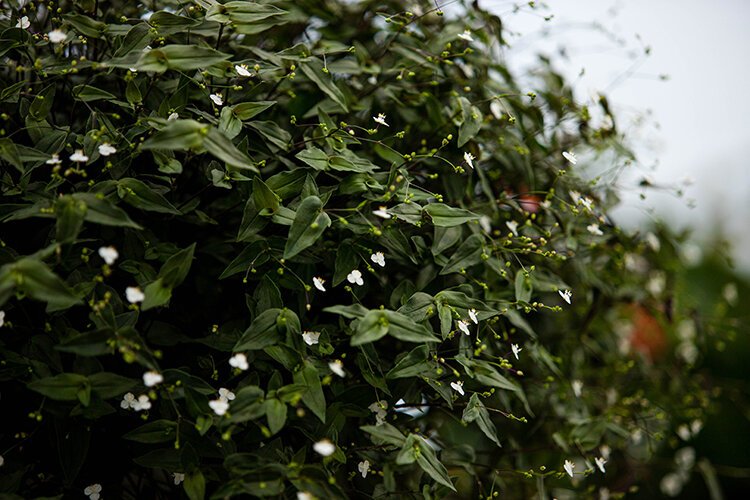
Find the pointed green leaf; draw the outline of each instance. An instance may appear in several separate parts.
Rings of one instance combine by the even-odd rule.
[[[329,216],[322,209],[322,201],[318,197],[313,195],[304,199],[298,208],[293,222],[290,229],[284,252],[284,258],[288,259],[293,257],[314,244],[331,223]]]

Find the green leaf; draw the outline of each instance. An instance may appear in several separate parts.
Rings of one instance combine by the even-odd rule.
[[[106,372],[98,372],[88,377],[92,391],[104,399],[118,397],[129,391],[138,384],[138,381],[114,373]]]
[[[361,426],[360,429],[369,434],[374,438],[373,441],[376,444],[385,443],[400,447],[404,445],[406,437],[395,427],[387,422],[380,425],[371,425]]]
[[[434,367],[428,362],[429,348],[425,344],[414,349],[405,356],[400,359],[390,371],[386,374],[386,378],[392,379],[418,377],[429,372]]]
[[[103,33],[107,25],[103,22],[97,21],[89,17],[79,14],[70,13],[64,15],[63,18],[65,22],[73,26],[75,30],[87,37],[94,38],[101,38]]]
[[[255,318],[251,324],[241,337],[233,349],[234,352],[250,350],[259,350],[276,343],[282,338],[277,329],[277,320],[281,312],[281,309],[270,309],[263,312]]]
[[[449,478],[447,470],[438,459],[432,447],[428,444],[419,436],[411,434],[415,439],[415,444],[413,448],[415,457],[417,463],[432,479],[456,492],[456,490]]]
[[[74,401],[78,399],[79,390],[88,386],[88,379],[82,375],[71,373],[64,373],[34,381],[28,383],[27,387],[32,390],[52,399],[62,401]]]
[[[242,130],[242,123],[234,114],[231,107],[225,107],[221,110],[218,130],[230,140],[235,138]]]
[[[249,120],[278,103],[275,101],[258,101],[256,102],[244,102],[225,109],[231,109],[233,113],[239,120],[244,121]]]
[[[322,209],[322,201],[316,196],[312,195],[304,199],[297,209],[296,215],[290,228],[288,237],[284,251],[284,259],[290,259],[315,243],[325,230],[331,223],[329,216]]]
[[[483,114],[477,107],[472,105],[466,98],[462,97],[458,99],[461,109],[462,121],[459,130],[459,134],[457,146],[462,147],[478,133],[481,128],[483,119]]]
[[[186,474],[183,485],[186,494],[190,500],[203,500],[205,496],[206,485],[206,481],[204,476],[200,469],[196,469]]]
[[[159,33],[163,35],[178,33],[187,29],[196,27],[200,25],[202,21],[188,17],[176,15],[165,11],[159,11],[154,13],[148,18],[148,23],[156,28]]]
[[[210,8],[207,13],[206,19],[224,23],[230,21],[239,34],[252,35],[260,33],[274,26],[284,24],[292,20],[287,15],[287,11],[281,9],[273,5],[247,1],[230,1],[220,7],[215,5]]]
[[[180,45],[174,44],[157,48],[144,52],[134,67],[140,71],[164,72],[169,69],[184,71],[194,70],[202,68],[206,68],[230,58],[232,56],[217,51],[211,48],[197,45]]]
[[[125,202],[134,207],[144,210],[175,215],[179,215],[180,211],[176,208],[165,198],[142,181],[132,178],[123,178],[117,181],[118,190],[118,194]]]
[[[258,172],[251,159],[237,148],[222,132],[215,128],[210,128],[203,141],[203,145],[208,152],[218,159],[223,161],[228,165],[243,170]]]
[[[165,285],[172,288],[182,283],[187,276],[191,267],[195,249],[197,243],[194,243],[188,247],[179,251],[170,257],[161,268],[159,272],[158,277],[162,279]]]
[[[140,308],[144,311],[167,304],[171,298],[172,292],[172,288],[165,285],[162,279],[157,279],[147,285],[143,291],[145,296],[145,298]]]
[[[481,217],[468,210],[451,207],[442,203],[430,203],[424,207],[424,211],[429,214],[435,226],[446,227],[451,227],[460,225],[472,220],[477,220]]]
[[[264,404],[265,406],[266,416],[268,423],[269,429],[272,435],[277,433],[285,426],[287,415],[287,405],[278,399],[267,399]]]
[[[345,280],[347,276],[352,270],[356,268],[360,258],[354,250],[352,245],[347,241],[344,241],[339,247],[336,254],[335,269],[331,285],[336,286]]]
[[[497,436],[496,428],[490,417],[489,413],[482,401],[480,399],[478,393],[473,393],[469,402],[464,411],[461,419],[467,422],[472,422],[476,421],[481,431],[489,438],[499,446],[501,445]]]
[[[15,143],[9,138],[0,138],[0,158],[16,168],[19,172],[24,173],[24,168],[23,163],[19,155],[18,149]]]
[[[318,373],[314,366],[310,362],[305,362],[302,369],[294,373],[294,383],[303,385],[308,388],[302,397],[302,402],[319,418],[321,422],[325,423],[326,419],[326,407],[325,398]]]
[[[174,120],[168,122],[166,126],[156,132],[147,140],[142,144],[141,149],[148,150],[156,149],[171,150],[185,150],[202,146],[205,135],[208,134],[209,126],[194,120]]]
[[[108,354],[112,352],[113,348],[108,345],[108,340],[113,336],[114,332],[108,328],[103,328],[74,336],[67,339],[61,343],[55,346],[55,349],[62,352],[70,352],[82,356],[98,356]]]
[[[63,195],[55,201],[55,213],[57,218],[56,231],[56,238],[59,243],[70,243],[75,241],[82,227],[87,211],[87,206],[81,199],[77,200],[69,195]]]
[[[99,100],[115,100],[116,98],[114,95],[108,92],[89,85],[85,85],[81,84],[76,86],[72,89],[74,97],[84,102],[91,102]]]
[[[272,213],[276,212],[279,206],[279,197],[258,177],[253,178],[253,190],[252,194],[255,207],[260,210],[266,210]]]
[[[76,295],[47,265],[40,261],[32,258],[22,258],[16,262],[4,265],[0,270],[0,290],[12,290],[14,286],[31,298],[48,303],[47,310],[52,312],[66,309],[82,302]],[[0,293],[0,298],[5,296],[5,300],[0,300],[0,307],[7,298],[4,293]]]
[[[53,106],[56,87],[56,84],[51,84],[43,89],[36,95],[29,108],[30,117],[37,121],[41,121],[45,120]]]
[[[161,443],[174,441],[177,433],[177,423],[173,421],[164,419],[160,419],[145,424],[123,435],[123,439],[143,443]]]
[[[441,275],[459,272],[463,269],[466,269],[481,262],[481,257],[483,250],[483,237],[477,233],[468,238],[461,244],[441,270],[440,273]]]
[[[253,121],[248,123],[248,126],[258,132],[263,138],[267,140],[266,145],[271,151],[281,150],[286,151],[289,149],[292,138],[291,134],[287,131],[279,126],[279,124],[273,121]]]
[[[332,313],[340,315],[345,317],[351,319],[359,318],[360,319],[365,317],[369,312],[365,307],[359,304],[353,304],[348,306],[340,305],[332,306],[324,308],[323,311]]]
[[[533,291],[531,280],[524,271],[518,271],[516,275],[515,282],[515,290],[516,300],[522,302],[528,302],[531,298]]]
[[[373,342],[385,336],[389,330],[388,320],[385,312],[380,310],[370,310],[359,322],[355,332],[350,341],[352,346],[356,346],[368,343]]]
[[[142,229],[142,227],[131,220],[127,213],[102,196],[91,193],[73,193],[71,196],[78,201],[82,201],[86,204],[87,208],[85,216],[85,221],[103,225],[122,227],[127,227],[135,229]]]
[[[323,151],[315,147],[309,147],[299,152],[295,157],[316,170],[327,170],[329,165],[328,162],[328,155]]]
[[[324,72],[324,67],[322,62],[318,58],[313,58],[299,65],[303,74],[316,84],[318,88],[332,100],[340,106],[344,112],[348,112],[345,96],[333,81],[329,73]]]

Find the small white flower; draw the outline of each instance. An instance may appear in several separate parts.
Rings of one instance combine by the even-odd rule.
[[[86,487],[84,490],[84,494],[88,496],[90,500],[99,500],[102,489],[102,485],[97,483]]]
[[[209,405],[216,415],[221,416],[225,414],[229,407],[229,401],[222,399],[215,400],[209,401]]]
[[[157,385],[163,382],[163,376],[159,373],[155,371],[148,371],[143,374],[143,382],[146,387],[152,387]]]
[[[372,254],[370,258],[371,258],[372,262],[373,262],[381,266],[381,267],[385,267],[385,261],[384,254],[381,252],[377,252]]]
[[[466,335],[470,335],[469,324],[467,321],[463,320],[458,320],[457,323],[458,328]]]
[[[141,302],[145,299],[145,295],[139,287],[126,287],[126,297],[128,301],[133,304]]]
[[[132,73],[136,73],[138,72],[137,68],[133,67],[129,68],[128,71]]]
[[[592,209],[593,201],[594,200],[589,197],[584,197],[580,199],[580,204],[585,208],[590,211]]]
[[[569,460],[566,459],[564,463],[564,469],[567,474],[571,477],[573,477],[573,471],[575,467],[575,464]]]
[[[183,473],[179,473],[175,472],[177,473],[173,473],[174,483],[174,485],[178,485],[183,482],[185,478],[185,474]]]
[[[563,153],[562,151],[562,155],[571,165],[576,165],[577,161],[576,155],[572,152],[568,151],[564,151]]]
[[[297,500],[315,500],[315,498],[311,493],[304,491],[306,492],[297,492]]]
[[[373,214],[384,219],[389,219],[393,216],[387,212],[387,207],[383,206],[379,206],[378,210],[373,211]]]
[[[572,296],[572,292],[569,290],[558,290],[559,295],[561,296],[563,300],[569,304],[571,304]]]
[[[5,320],[5,316],[6,314],[4,310],[0,310],[0,326],[1,328],[4,324]]]
[[[646,243],[651,247],[654,252],[659,252],[661,246],[660,241],[656,234],[652,232],[648,232],[645,236]]]
[[[55,29],[57,30],[50,31],[47,35],[50,42],[56,44],[63,42],[66,39],[67,35],[65,32]]]
[[[675,497],[680,494],[684,485],[684,481],[680,474],[673,472],[668,474],[663,477],[660,483],[660,488],[662,492],[666,495],[671,497]]]
[[[696,419],[691,422],[690,427],[691,431],[694,436],[699,434],[703,427],[703,423],[699,420]]]
[[[482,228],[486,233],[490,233],[492,231],[491,220],[488,216],[484,215],[482,215],[479,220],[479,223]]]
[[[45,164],[54,165],[58,165],[62,163],[60,159],[58,154],[53,154],[50,159],[46,160]]]
[[[347,276],[347,280],[349,283],[356,284],[360,286],[363,286],[364,282],[362,277],[362,273],[358,270],[354,268]]]
[[[463,381],[460,381],[456,382],[451,382],[450,385],[452,389],[453,389],[461,395],[465,395],[465,393],[463,387]]]
[[[595,461],[596,465],[602,473],[606,473],[604,465],[606,464],[607,460],[603,457],[597,457],[599,458],[595,458]]]
[[[235,65],[234,68],[237,74],[242,77],[250,77],[251,73],[248,68],[249,67],[245,64],[238,64],[240,65]]]
[[[512,352],[517,360],[519,359],[519,353],[523,350],[516,344],[511,344],[511,346]]]
[[[471,320],[474,324],[478,324],[478,320],[477,313],[476,309],[473,308],[468,310],[468,314]]]
[[[600,452],[602,456],[605,460],[609,459],[611,453],[611,449],[608,445],[604,444],[600,446]]]
[[[358,463],[358,469],[364,479],[365,479],[370,468],[370,464],[368,460],[365,460]]]
[[[218,106],[222,106],[223,104],[223,97],[222,95],[217,93],[218,94],[210,94],[210,99]]]
[[[513,220],[511,221],[506,221],[506,225],[511,231],[515,236],[518,236],[517,227],[518,229],[518,222]]]
[[[381,113],[374,117],[373,116],[373,120],[377,123],[384,126],[388,127],[389,126],[387,122],[386,121],[386,115],[382,113]]]
[[[99,155],[103,156],[108,156],[117,152],[116,148],[108,143],[104,143],[98,146]]]
[[[178,119],[179,118],[179,114],[177,112],[173,112],[168,116],[167,120],[169,121],[173,121]]]
[[[324,285],[326,281],[326,280],[320,277],[314,277],[313,280],[314,287],[323,292],[327,291]]]
[[[229,363],[231,367],[238,368],[243,371],[248,370],[249,366],[246,355],[243,353],[237,353],[229,359]]]
[[[134,407],[136,403],[136,399],[133,393],[128,392],[124,395],[123,399],[120,404],[121,408],[125,409],[129,409]]]
[[[570,196],[572,200],[574,205],[577,205],[579,201],[581,198],[581,193],[577,191],[572,190],[570,191],[569,192],[569,196]]]
[[[28,16],[22,16],[17,22],[15,26],[17,28],[25,29],[29,28],[30,24],[30,22]]]
[[[150,400],[148,396],[144,394],[139,396],[137,400],[133,402],[131,406],[136,412],[140,411],[144,411],[150,409],[152,405]]]
[[[236,397],[234,393],[228,389],[224,388],[220,388],[218,392],[219,394],[219,399],[227,401],[231,401],[235,399],[235,397]]]
[[[571,386],[573,390],[574,394],[577,398],[580,398],[581,394],[582,394],[583,382],[579,380],[574,380],[571,382]]]
[[[691,433],[689,428],[687,424],[683,424],[678,427],[676,431],[679,436],[683,441],[688,441],[691,437]]]
[[[106,247],[99,247],[98,252],[99,256],[104,260],[107,265],[112,265],[117,260],[119,256],[118,252],[114,246],[108,246]]]
[[[475,158],[472,154],[468,152],[464,152],[463,157],[465,162],[469,167],[473,169],[474,167],[473,161]]]
[[[376,426],[382,425],[386,421],[388,404],[386,400],[380,400],[375,402],[368,406],[371,411],[376,414]]]
[[[460,38],[464,40],[469,42],[473,42],[474,40],[471,35],[471,31],[467,29],[463,33],[456,35]]]
[[[82,149],[76,149],[74,153],[71,155],[69,159],[74,162],[87,162],[89,159],[89,157],[85,155]]]
[[[302,335],[304,341],[307,345],[311,346],[319,343],[320,332],[312,331],[304,331]]]
[[[587,226],[587,231],[593,235],[600,236],[604,235],[599,226],[599,224],[595,223],[591,224]]]
[[[314,444],[313,447],[314,451],[323,456],[327,457],[333,454],[336,450],[336,446],[328,439],[322,439]]]
[[[328,363],[329,369],[334,373],[340,377],[345,377],[346,375],[343,368],[343,362],[340,360],[335,360],[333,361]]]

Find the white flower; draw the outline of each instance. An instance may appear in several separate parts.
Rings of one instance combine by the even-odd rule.
[[[575,464],[569,460],[566,459],[564,463],[564,468],[566,473],[567,472],[570,477],[573,477],[573,471],[575,467]]]
[[[364,479],[365,479],[370,468],[370,464],[368,460],[365,460],[358,463],[358,469]]]
[[[136,403],[136,399],[133,393],[128,392],[124,395],[123,399],[120,404],[121,408],[125,409],[129,409],[134,407]]]
[[[148,371],[143,374],[143,382],[146,387],[152,387],[159,384],[163,382],[163,376],[159,373],[155,371]]]
[[[231,367],[238,368],[243,371],[248,370],[249,366],[246,355],[243,353],[237,353],[229,359],[229,363]]]
[[[660,250],[660,241],[658,237],[653,233],[652,232],[648,232],[645,236],[646,243],[651,247],[654,252],[659,252]]]
[[[474,308],[468,310],[468,314],[470,318],[473,323],[478,324],[478,320],[477,313],[476,309],[472,309]]]
[[[475,158],[472,154],[468,152],[464,152],[463,156],[464,160],[469,167],[473,169],[474,167],[473,161]]]
[[[297,500],[315,500],[315,498],[311,493],[304,491],[306,492],[297,492]]]
[[[50,159],[46,160],[46,164],[52,165],[56,165],[61,164],[61,161],[58,154],[53,154]]]
[[[56,29],[48,33],[47,35],[50,42],[55,44],[63,42],[66,39],[67,35],[65,32]]]
[[[117,152],[116,148],[108,143],[104,143],[98,146],[99,155],[103,156],[108,156]]]
[[[602,457],[597,457],[599,458],[595,458],[595,461],[596,465],[602,473],[606,473],[605,469],[604,465],[605,465],[607,461],[606,459]]]
[[[5,311],[1,310],[0,311],[0,326],[1,328],[4,324],[5,320],[5,315],[6,315]]]
[[[76,149],[74,153],[70,156],[69,160],[76,162],[87,162],[89,159],[89,157],[85,155],[82,149]]]
[[[384,219],[389,219],[392,217],[387,211],[387,207],[383,206],[379,206],[378,210],[373,211],[373,214]]]
[[[463,320],[458,320],[457,323],[458,328],[466,335],[470,335],[469,324],[467,321]]]
[[[233,392],[228,389],[224,388],[220,388],[218,392],[219,394],[219,399],[221,400],[230,401],[234,400],[236,396]]]
[[[673,472],[668,474],[663,477],[660,483],[660,488],[663,493],[668,496],[672,497],[676,497],[681,491],[684,485],[684,481],[678,473]]]
[[[359,270],[355,269],[354,268],[347,276],[347,280],[349,283],[356,284],[360,286],[362,286],[364,283],[362,276],[362,274]]]
[[[137,68],[133,67],[132,67],[127,70],[131,72],[132,73],[136,73],[138,72]]]
[[[229,402],[225,400],[220,398],[220,399],[209,401],[209,405],[216,415],[221,416],[225,414],[229,407]]]
[[[210,99],[218,106],[222,106],[223,104],[223,98],[221,94],[210,94]]]
[[[605,461],[609,459],[611,452],[611,448],[607,445],[605,444],[600,446],[600,452]]]
[[[148,396],[144,394],[139,396],[137,400],[133,402],[131,406],[136,412],[150,409],[152,405]]]
[[[690,439],[691,437],[691,433],[689,427],[685,424],[681,424],[676,430],[677,433],[682,440],[686,441]]]
[[[102,485],[97,483],[86,487],[84,490],[84,494],[88,496],[90,500],[99,500],[102,489]]]
[[[464,40],[469,42],[473,42],[474,40],[471,35],[471,31],[467,29],[463,33],[456,35],[460,38]]]
[[[512,352],[517,360],[519,359],[519,353],[523,350],[516,344],[511,344],[511,346]]]
[[[28,16],[22,16],[17,22],[15,26],[17,28],[25,29],[29,28],[30,24],[30,22]]]
[[[518,226],[518,222],[516,221],[506,221],[506,225],[511,231],[515,236],[518,236],[517,230]]]
[[[694,436],[699,434],[703,427],[703,423],[699,420],[696,419],[691,422],[690,427],[691,431]]]
[[[319,277],[314,277],[313,280],[314,287],[323,292],[327,291],[326,290],[324,286],[325,282],[323,278]]]
[[[245,64],[238,64],[240,65],[235,65],[234,68],[236,72],[239,76],[246,77],[250,77],[251,73],[248,68],[249,67]]]
[[[603,233],[600,229],[599,224],[595,223],[593,223],[587,226],[587,228],[588,232],[594,235],[601,236],[603,235]]]
[[[304,331],[302,335],[304,341],[307,345],[311,346],[319,343],[320,332],[312,331]]]
[[[561,296],[563,300],[569,304],[571,304],[572,296],[572,292],[569,290],[558,290],[559,295]]]
[[[385,119],[386,119],[386,115],[382,113],[381,113],[376,116],[378,117],[373,117],[373,120],[377,123],[384,126],[388,127],[389,126]]]
[[[454,390],[463,396],[465,393],[463,387],[463,381],[460,381],[456,382],[451,382],[450,385]]]
[[[381,267],[385,267],[385,261],[384,254],[381,252],[377,252],[372,254],[370,258],[371,258],[372,262],[373,262],[381,266]]]
[[[185,478],[185,474],[183,473],[179,473],[175,472],[174,474],[173,472],[174,484],[178,485],[183,482]]]
[[[139,287],[126,287],[126,297],[128,301],[133,304],[141,302],[145,299],[145,295]]]
[[[580,199],[580,204],[584,206],[587,210],[591,210],[592,208],[593,200],[589,197],[584,197]]]
[[[479,223],[482,228],[486,233],[490,233],[492,231],[491,220],[488,216],[484,215],[482,215],[479,220]]]
[[[571,382],[571,386],[573,390],[574,394],[577,398],[580,398],[581,394],[582,394],[583,382],[579,380],[574,380]]]
[[[569,190],[569,196],[570,196],[572,200],[574,205],[577,205],[579,201],[581,198],[581,194],[580,192],[571,190],[570,192]]]
[[[380,400],[375,402],[368,406],[371,411],[376,414],[376,426],[382,425],[386,421],[388,404],[386,400]]]
[[[104,260],[107,265],[111,265],[117,260],[119,256],[118,252],[114,246],[108,246],[106,247],[99,247],[98,252],[99,256]]]
[[[314,444],[313,447],[314,451],[323,456],[327,457],[333,454],[336,450],[336,446],[328,439],[322,439]]]
[[[179,114],[177,112],[173,112],[168,116],[167,120],[169,121],[173,121],[178,119],[179,118]]]
[[[329,369],[334,373],[340,377],[345,377],[346,375],[343,368],[343,362],[340,360],[335,360],[333,361],[328,363]]]
[[[562,151],[562,155],[571,165],[576,165],[577,161],[576,155],[572,152],[568,151],[564,151],[563,153]]]

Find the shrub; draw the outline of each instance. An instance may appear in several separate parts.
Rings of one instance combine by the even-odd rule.
[[[673,321],[691,320],[669,300],[676,255],[668,240],[627,235],[606,214],[617,201],[611,176],[588,181],[576,161],[625,167],[632,160],[603,96],[589,108],[575,99],[569,85],[543,60],[533,81],[521,85],[505,66],[502,20],[474,6],[450,17],[428,2],[261,1],[130,2],[89,0],[5,7],[0,40],[3,121],[0,273],[3,491],[31,497],[63,494],[133,498],[266,496],[307,498],[529,496],[538,491],[621,492],[638,485],[659,441],[680,424],[698,430],[708,399],[700,378],[686,374],[690,364],[669,348]]]

